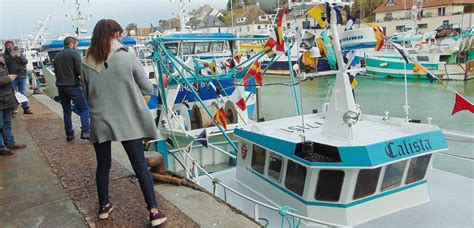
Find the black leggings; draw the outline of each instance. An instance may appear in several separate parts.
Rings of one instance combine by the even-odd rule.
[[[146,163],[142,141],[141,139],[134,139],[136,140],[123,141],[121,142],[128,156],[134,171],[139,181],[140,187],[144,196],[148,209],[157,208],[158,206],[155,195],[152,177]],[[109,203],[109,173],[111,166],[111,141],[107,141],[102,143],[93,143],[96,152],[97,162],[96,180],[100,206],[104,206]]]

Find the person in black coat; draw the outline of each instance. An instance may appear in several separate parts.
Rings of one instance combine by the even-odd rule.
[[[12,111],[14,107],[18,105],[11,83],[15,80],[17,76],[9,74],[5,64],[4,59],[2,55],[0,55],[0,156],[13,155],[13,150],[19,149],[26,148],[26,144],[16,144],[14,138],[12,128]]]
[[[11,41],[6,41],[5,46],[4,61],[9,73],[17,76],[15,80],[11,83],[13,89],[21,93],[26,96],[27,96],[26,92],[28,80],[27,77],[27,71],[26,66],[28,61],[24,55],[22,55],[20,50],[16,47],[14,47],[14,43]],[[23,102],[21,105],[24,111],[24,114],[33,114],[29,107],[28,102]]]

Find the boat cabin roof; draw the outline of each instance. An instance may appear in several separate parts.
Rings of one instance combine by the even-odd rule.
[[[441,131],[436,126],[416,123],[409,123],[404,128],[400,125],[404,120],[395,118],[384,120],[382,116],[364,115],[356,125],[352,126],[353,140],[349,141],[332,137],[322,133],[322,127],[325,119],[319,114],[304,115],[305,126],[302,125],[301,117],[293,117],[264,122],[249,126],[245,126],[234,131],[237,136],[288,157],[310,166],[364,167],[375,167],[424,154],[447,149],[447,144]]]

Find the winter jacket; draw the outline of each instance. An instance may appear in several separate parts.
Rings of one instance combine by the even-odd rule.
[[[80,86],[81,61],[81,57],[78,51],[76,51],[69,47],[65,47],[64,49],[55,56],[54,63],[54,67],[56,78],[56,86]]]
[[[9,74],[5,65],[5,64],[0,62],[0,110],[3,110],[14,107],[18,104],[16,99],[14,95],[14,92],[12,88],[10,79],[8,75],[10,75]]]
[[[17,75],[17,78],[21,79],[22,78],[26,78],[27,74],[26,65],[28,61],[25,56],[21,55],[20,57],[15,56],[11,56],[8,51],[4,53],[5,64],[7,68],[9,73],[12,74]]]

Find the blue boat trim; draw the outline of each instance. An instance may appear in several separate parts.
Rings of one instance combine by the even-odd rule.
[[[329,207],[342,208],[347,208],[361,204],[370,201],[386,196],[394,194],[423,184],[427,184],[427,180],[420,181],[415,183],[398,188],[390,190],[385,192],[358,200],[347,204],[331,203],[311,201],[306,201],[300,196],[286,189],[275,183],[259,173],[255,172],[254,170],[250,170],[253,174],[262,179],[273,186],[289,195],[306,205],[315,206]]]
[[[238,136],[268,149],[274,152],[299,162],[308,166],[319,167],[374,167],[385,164],[418,156],[449,148],[444,138],[443,133],[439,130],[409,136],[381,142],[364,146],[347,146],[337,147],[341,158],[341,162],[311,162],[303,159],[295,155],[296,143],[268,136],[238,128],[234,130],[234,134]],[[427,139],[429,147],[424,144],[422,149],[421,143],[426,143]],[[386,151],[389,146],[391,151]],[[420,148],[416,150],[419,146]]]

